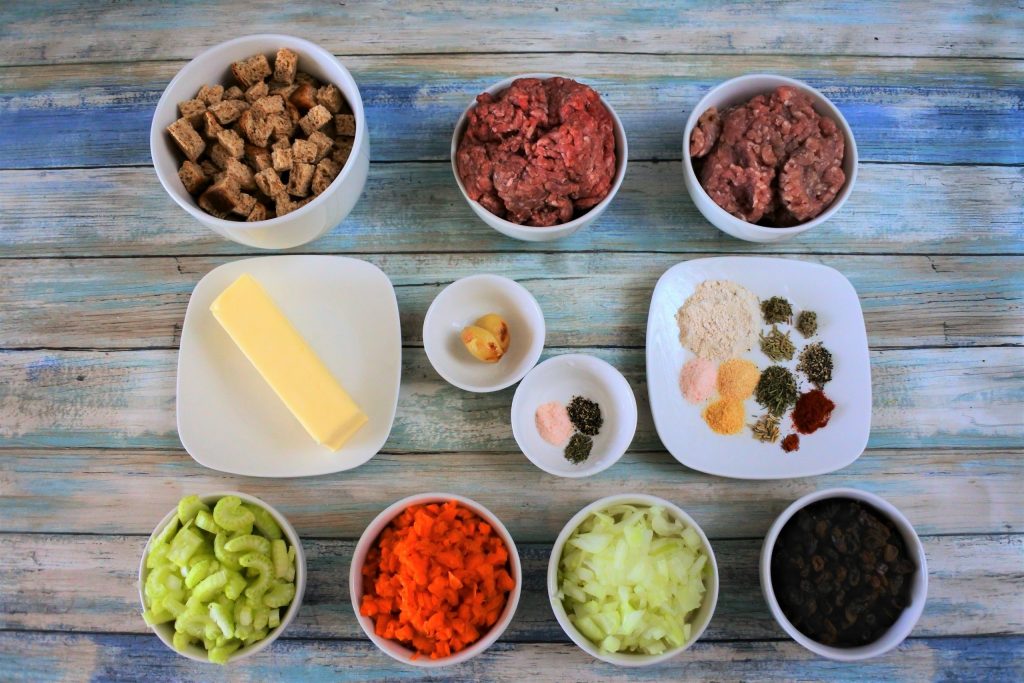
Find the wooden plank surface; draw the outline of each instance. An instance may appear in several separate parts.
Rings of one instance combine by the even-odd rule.
[[[851,681],[946,680],[992,683],[1014,683],[1024,678],[1024,665],[1019,656],[1024,636],[1001,637],[910,639],[885,656],[850,665],[817,657],[792,641],[717,643],[698,642],[683,655],[657,666],[625,670],[598,662],[571,644],[497,643],[479,657],[436,674],[448,683],[487,681],[656,681],[756,680],[766,679]],[[183,680],[264,682],[270,680],[323,681],[384,681],[421,680],[427,676],[424,671],[394,662],[367,641],[281,639],[274,646],[239,664],[224,669],[174,656],[154,636],[0,632],[0,676],[9,681]]]
[[[63,62],[126,62],[174,57],[188,59],[204,49],[226,39],[225,20],[235,29],[229,33],[280,33],[283,28],[338,53],[464,52],[489,54],[513,52],[566,51],[685,53],[776,53],[1024,57],[1019,37],[1024,28],[1019,8],[1012,0],[961,2],[946,0],[925,3],[828,1],[786,4],[701,1],[675,6],[653,0],[618,0],[579,7],[567,2],[559,5],[535,0],[507,4],[438,0],[417,4],[380,1],[326,4],[308,0],[284,4],[263,0],[240,3],[190,3],[187,9],[146,3],[91,2],[78,0],[59,3],[11,3],[3,13],[3,65]],[[83,21],[89,22],[89,34],[79,31]],[[914,30],[906,30],[907,17],[913,17]]]
[[[363,97],[371,141],[371,158],[376,161],[448,161],[453,130],[458,117],[478,93],[501,78],[519,73],[560,72],[583,80],[600,92],[622,118],[632,160],[680,159],[682,131],[691,109],[710,88],[729,78],[749,73],[775,72],[801,79],[822,90],[841,110],[854,131],[861,161],[933,163],[1024,164],[1024,146],[1019,142],[1024,125],[1024,62],[1001,60],[942,60],[794,57],[752,57],[562,54],[534,55],[434,55],[346,58]],[[0,145],[5,151],[1,168],[107,167],[150,163],[149,134],[153,107],[183,62],[146,62],[112,68],[108,64],[0,69]]]
[[[790,480],[752,481],[718,478],[685,468],[666,452],[628,452],[614,468],[566,486],[566,481],[540,473],[519,451],[481,453],[450,443],[458,452],[414,453],[381,453],[356,470],[309,479],[259,479],[226,474],[201,467],[182,450],[8,449],[0,452],[6,465],[0,475],[0,532],[146,534],[183,495],[237,489],[259,496],[283,512],[303,537],[356,539],[375,516],[390,503],[417,492],[436,491],[465,495],[480,501],[502,519],[518,542],[552,542],[569,518],[592,501],[621,492],[645,492],[672,500],[691,513],[712,538],[762,538],[775,517],[796,498],[819,489],[850,486],[866,488],[899,506],[922,534],[1024,533],[1024,506],[1020,506],[1020,452],[1015,450],[869,449],[850,466],[828,475]]]
[[[449,164],[372,164],[364,195],[348,218],[326,236],[291,252],[310,253],[372,253],[557,252],[569,263],[573,252],[603,253],[619,251],[771,254],[820,253],[1024,254],[1024,167],[960,167],[862,163],[854,192],[842,210],[826,224],[794,239],[771,244],[741,242],[722,233],[699,214],[684,189],[680,163],[633,162],[611,207],[592,225],[557,243],[528,243],[504,237],[478,219],[456,189]],[[223,239],[187,215],[165,194],[151,168],[75,169],[49,171],[0,171],[0,257],[101,256],[158,256],[198,254],[252,254],[258,251]]]
[[[233,259],[222,257],[27,260],[0,261],[0,324],[5,348],[114,348],[177,347],[191,289],[207,272]],[[643,348],[651,293],[660,275],[681,260],[678,255],[644,253],[567,255],[563,253],[526,254],[420,254],[366,255],[362,257],[387,273],[396,289],[404,344],[421,345],[423,318],[433,298],[452,280],[482,271],[516,278],[534,294],[545,314],[548,347],[618,346]],[[919,346],[990,346],[1024,343],[1024,257],[900,256],[839,256],[804,258],[830,266],[847,276],[859,293],[872,348]]]
[[[149,630],[139,617],[138,564],[147,540],[144,536],[81,536],[31,534],[27,535],[0,535],[0,551],[11,560],[0,567],[0,629],[146,634]],[[916,638],[1017,633],[1024,629],[1024,607],[1017,598],[1024,590],[1024,535],[924,537],[925,550],[929,565],[929,593],[925,611],[914,632]],[[713,540],[713,546],[724,587],[714,616],[702,641],[771,640],[786,637],[768,610],[760,591],[758,568],[761,539]],[[300,613],[288,631],[288,637],[361,639],[362,633],[353,613],[347,579],[355,541],[307,539],[302,542],[307,556],[308,586]],[[551,544],[522,543],[519,549],[526,579],[519,608],[502,642],[570,642],[554,618],[549,604],[545,580]]]
[[[178,448],[174,412],[177,353],[172,349],[111,352],[63,351],[0,351],[0,409],[7,417],[0,425],[0,446],[59,447]],[[870,446],[876,448],[1020,447],[1024,432],[1024,347],[872,350],[873,416]],[[403,355],[402,384],[395,423],[385,448],[393,451],[432,452],[450,450],[517,451],[507,417],[514,388],[479,396],[453,388],[436,374],[420,348],[405,348]],[[648,410],[643,349],[578,348],[579,352],[591,353],[614,364],[630,382],[638,399],[640,418],[632,450],[661,450]],[[566,350],[547,348],[544,358]]]

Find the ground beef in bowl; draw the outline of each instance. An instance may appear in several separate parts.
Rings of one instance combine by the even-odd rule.
[[[515,80],[509,88],[495,95],[484,93],[477,97],[477,104],[468,112],[466,129],[457,149],[457,169],[468,196],[494,214],[514,223],[531,226],[551,226],[568,222],[601,202],[610,192],[617,169],[613,118],[595,91],[571,79],[554,77],[546,79],[527,78]]]
[[[747,222],[776,227],[794,226],[815,218],[831,205],[846,180],[842,167],[845,151],[844,134],[834,120],[815,112],[811,96],[791,86],[780,86],[769,94],[756,96],[744,103],[719,112],[713,107],[701,115],[690,136],[690,154],[701,185],[714,202],[727,212]]]

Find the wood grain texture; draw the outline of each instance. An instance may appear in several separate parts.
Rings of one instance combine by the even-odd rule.
[[[683,655],[657,666],[625,670],[596,661],[574,645],[497,643],[481,655],[459,666],[445,668],[433,676],[413,667],[397,664],[366,641],[281,639],[264,651],[243,662],[225,668],[194,662],[173,654],[155,636],[0,632],[0,678],[10,681],[84,681],[185,680],[263,682],[271,680],[320,681],[374,681],[443,680],[449,683],[469,683],[483,680],[516,683],[524,681],[681,681],[786,679],[790,680],[871,681],[950,680],[991,683],[1013,683],[1024,677],[1024,664],[1018,656],[1024,645],[1024,637],[910,639],[887,655],[851,665],[818,658],[792,641],[737,643],[697,643]]]
[[[0,446],[178,448],[174,409],[177,354],[173,349],[117,352],[41,351],[0,351],[0,434]],[[873,381],[873,425],[869,446],[879,448],[1019,447],[1024,436],[1024,347],[1003,348],[913,349],[876,350],[871,353]],[[395,423],[385,448],[392,451],[433,452],[445,450],[516,451],[507,416],[514,388],[488,394],[470,394],[445,383],[433,370],[421,349],[407,348],[403,354],[402,384]],[[631,447],[636,450],[661,450],[648,409],[643,349],[582,349],[614,364],[631,383],[639,404],[639,425]],[[549,348],[542,358],[565,351]]]
[[[10,560],[0,567],[0,629],[118,633],[149,633],[140,615],[137,570],[147,538],[138,536],[77,536],[32,534],[28,535],[0,535],[0,550]],[[924,614],[914,630],[914,637],[981,635],[1024,631],[1024,608],[1016,598],[1024,591],[1024,577],[1019,570],[1024,562],[1024,535],[1004,536],[944,536],[923,538],[929,568],[929,592]],[[701,641],[785,639],[786,635],[773,619],[761,594],[758,572],[761,539],[715,541],[713,545],[720,574],[720,597],[714,616]],[[355,545],[354,541],[303,540],[307,558],[308,586],[299,615],[287,631],[288,637],[361,639],[363,635],[353,612],[347,579]],[[524,580],[522,598],[515,617],[501,641],[512,642],[570,642],[552,614],[545,585],[551,544],[519,544]]]
[[[1001,60],[935,60],[793,57],[669,57],[653,55],[548,55],[382,56],[345,59],[361,89],[371,140],[371,158],[376,161],[448,161],[455,122],[477,94],[506,75],[542,72],[564,73],[583,80],[600,92],[624,121],[631,160],[680,159],[682,131],[690,111],[709,89],[726,79],[749,73],[775,72],[801,79],[822,90],[842,111],[854,132],[861,161],[982,164],[1024,164],[1024,147],[1019,143],[1024,129],[1024,62]],[[72,66],[8,68],[0,70],[0,148],[5,149],[1,168],[105,167],[150,164],[149,132],[153,110],[167,83],[184,64],[180,62],[145,62],[112,69],[108,64]]]
[[[258,479],[220,473],[200,466],[181,450],[0,450],[5,466],[0,475],[0,532],[146,534],[184,494],[240,489],[262,498],[283,512],[303,537],[357,539],[373,518],[390,503],[417,492],[436,491],[465,495],[480,501],[502,519],[518,542],[552,542],[569,518],[593,500],[623,492],[643,492],[670,499],[688,511],[712,538],[761,538],[782,509],[800,496],[824,488],[852,486],[869,490],[897,504],[922,534],[1021,533],[1024,529],[1024,506],[1020,506],[1020,450],[869,450],[851,465],[830,475],[781,481],[748,481],[714,477],[685,468],[666,452],[627,453],[618,464],[603,473],[570,483],[537,470],[519,451],[480,453],[461,446],[454,440],[446,443],[460,451],[437,453],[381,453],[356,470],[308,479]]]
[[[223,257],[183,258],[33,260],[0,261],[0,344],[5,348],[86,348],[177,347],[190,291],[207,272],[231,259]],[[484,271],[517,279],[532,291],[545,314],[547,345],[555,347],[600,346],[643,347],[651,294],[660,275],[681,259],[671,254],[541,253],[533,254],[366,255],[362,258],[380,267],[395,284],[405,344],[422,345],[423,318],[433,298],[453,279]],[[1024,343],[1024,257],[826,256],[809,259],[835,268],[849,278],[859,293],[872,348],[919,346],[985,346]]]
[[[781,5],[764,1],[748,3],[703,1],[674,6],[654,0],[620,0],[597,3],[583,11],[569,3],[561,5],[535,1],[504,4],[444,0],[425,3],[375,1],[328,4],[305,0],[283,4],[260,0],[243,3],[187,3],[188,7],[69,1],[58,3],[10,3],[0,15],[4,28],[3,65],[87,61],[122,62],[166,58],[191,58],[202,50],[239,33],[287,33],[302,36],[336,53],[499,52],[573,51],[687,53],[778,53],[1024,57],[1019,38],[1024,29],[1019,9],[1011,0],[956,2],[952,0],[907,3],[828,1]],[[914,18],[914,31],[904,29],[908,15]],[[88,35],[78,30],[83,21],[89,22]]]
[[[618,195],[598,221],[567,239],[552,243],[527,243],[502,236],[476,217],[459,193],[448,164],[372,164],[364,195],[348,218],[326,236],[291,252],[312,253],[370,253],[559,252],[567,264],[573,257],[566,252],[701,252],[763,254],[781,253],[964,254],[1024,254],[1024,167],[964,167],[862,164],[854,192],[842,210],[825,225],[787,241],[763,245],[735,240],[708,223],[695,208],[684,188],[680,163],[632,163]],[[0,171],[0,257],[226,254],[254,254],[254,250],[218,237],[174,204],[163,190],[151,168],[124,169],[73,169],[52,171]]]

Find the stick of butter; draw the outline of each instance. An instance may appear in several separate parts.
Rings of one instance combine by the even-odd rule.
[[[368,418],[343,388],[280,310],[259,283],[250,274],[243,274],[220,294],[210,307],[211,312],[239,348],[317,443],[336,451],[366,423]]]

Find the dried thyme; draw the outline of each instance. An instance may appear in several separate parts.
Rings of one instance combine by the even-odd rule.
[[[793,312],[791,303],[784,298],[775,296],[761,302],[761,308],[763,317],[766,324],[786,323],[791,325]]]
[[[819,341],[805,347],[801,353],[797,369],[805,374],[810,382],[820,389],[832,379],[833,362],[832,355]]]
[[[818,327],[817,316],[814,311],[801,311],[797,318],[796,329],[802,334],[804,338],[808,338],[816,334]]]
[[[762,373],[755,390],[755,397],[758,403],[764,407],[773,415],[781,417],[789,407],[794,405],[798,397],[797,383],[793,374],[787,369],[781,366],[773,365],[765,369]]]
[[[579,464],[585,461],[589,458],[593,446],[593,442],[592,438],[583,434],[575,433],[571,438],[565,449],[564,454],[565,458],[570,462],[574,464]]]
[[[767,335],[760,333],[760,347],[763,353],[773,361],[792,360],[795,352],[795,347],[791,340],[789,332],[782,333],[777,326],[773,324],[771,332]]]
[[[762,442],[773,443],[778,440],[780,433],[779,428],[780,418],[769,413],[766,413],[757,420],[751,427],[754,438]]]

